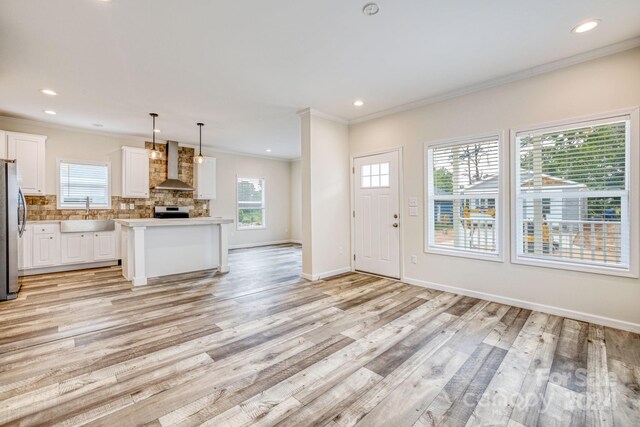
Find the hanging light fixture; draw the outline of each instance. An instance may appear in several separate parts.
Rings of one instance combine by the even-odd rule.
[[[153,122],[152,132],[152,148],[149,152],[149,156],[152,160],[161,159],[162,157],[162,152],[157,149],[156,146],[155,140],[156,130],[155,120],[158,115],[157,113],[151,113],[149,114],[152,118],[152,124]]]
[[[203,155],[202,154],[202,127],[205,124],[201,123],[196,123],[199,128],[200,139],[199,146],[199,154],[193,158],[195,164],[200,164],[204,163],[205,159]]]

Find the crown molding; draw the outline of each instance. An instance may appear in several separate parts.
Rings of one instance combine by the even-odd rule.
[[[640,36],[627,40],[548,63],[523,70],[507,75],[433,96],[366,115],[355,119],[349,120],[349,125],[356,124],[382,117],[422,107],[502,85],[529,78],[546,73],[604,57],[635,48],[640,46]]]
[[[326,113],[321,111],[314,108],[309,107],[298,111],[297,114],[301,116],[309,115],[325,119],[336,122],[342,124],[348,125],[349,121],[341,117]]]
[[[262,155],[258,154],[246,153],[224,149],[221,149],[214,146],[203,145],[203,154],[207,155],[206,151],[214,152],[215,153],[226,154],[244,157],[248,157],[266,160],[276,161],[283,162],[290,162],[296,160],[289,158],[283,157]],[[199,145],[195,143],[183,142],[179,142],[179,147],[185,147],[192,148],[197,150],[199,147]]]
[[[27,126],[35,126],[44,128],[61,130],[98,136],[125,139],[142,143],[151,142],[149,137],[115,132],[101,131],[46,122],[30,119],[15,117],[0,113],[0,120],[6,120],[6,121]],[[213,146],[203,145],[203,149],[209,149],[220,153],[279,161],[292,161],[293,159],[282,157],[261,155],[223,149]],[[184,146],[192,148],[198,148],[198,144],[194,143],[185,143],[179,142],[179,146]],[[156,144],[166,144],[166,139],[156,138]]]

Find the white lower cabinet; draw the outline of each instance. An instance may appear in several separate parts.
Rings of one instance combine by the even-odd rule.
[[[58,235],[54,232],[39,232],[38,229],[34,229],[32,240],[33,244],[32,259],[32,267],[36,268],[41,267],[47,267],[56,265],[59,261],[59,246]]]
[[[27,225],[23,234],[19,239],[18,244],[18,269],[21,270],[27,269],[32,267],[32,255],[33,251],[32,234],[32,226]]]
[[[93,234],[93,258],[95,261],[110,260],[116,258],[116,234],[113,230],[109,232],[98,232]]]
[[[119,250],[117,250],[117,231],[60,233],[60,223],[40,223],[36,222],[28,224],[23,235],[18,241],[19,258],[19,269],[28,272],[29,270],[42,269],[49,271],[56,271],[55,266],[65,266],[67,270],[72,265],[77,265],[80,269],[82,264],[107,261],[116,261],[119,257]]]
[[[60,247],[61,251],[61,264],[73,264],[91,262],[93,258],[93,233],[61,233],[61,243]]]

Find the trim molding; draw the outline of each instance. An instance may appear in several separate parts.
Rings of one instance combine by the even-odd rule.
[[[320,280],[326,278],[353,271],[350,266],[349,266],[338,269],[317,274],[301,273],[301,277],[307,280],[312,281]]]
[[[287,244],[291,243],[296,244],[301,244],[301,242],[293,240],[279,240],[275,241],[260,242],[241,244],[233,245],[229,245],[229,249],[239,249],[259,247],[275,245]]]
[[[499,303],[560,316],[610,327],[636,333],[640,333],[640,324],[625,321],[583,312],[566,309],[560,307],[540,304],[518,299],[507,297],[476,291],[406,277],[401,280],[412,285],[468,296]]]
[[[297,114],[301,116],[308,115],[322,118],[336,122],[342,124],[348,125],[350,122],[343,118],[323,112],[319,110],[310,107],[298,111]]]
[[[625,51],[640,46],[640,36],[627,40],[551,62],[530,68],[500,77],[439,94],[416,101],[383,110],[354,119],[348,121],[349,124],[355,124],[398,113],[405,111],[422,107],[491,88],[532,77],[552,71],[557,70]]]
[[[48,267],[36,268],[32,268],[21,270],[19,270],[19,276],[29,276],[50,273],[63,272],[97,268],[102,267],[115,266],[119,264],[119,260],[109,260],[107,261],[101,261],[82,264],[78,264],[60,265]]]

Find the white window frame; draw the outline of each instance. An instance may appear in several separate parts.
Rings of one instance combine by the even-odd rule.
[[[236,175],[235,185],[236,191],[236,230],[241,231],[262,230],[267,228],[267,220],[266,197],[266,177],[257,177],[246,175]],[[239,202],[238,181],[241,179],[251,179],[258,180],[262,181],[262,198],[263,224],[260,226],[241,226],[239,219],[239,215],[240,209]]]
[[[96,206],[90,203],[90,210],[107,210],[112,209],[112,188],[111,181],[112,177],[111,170],[111,162],[107,161],[98,161],[74,159],[58,158],[56,162],[56,189],[57,209],[62,210],[74,210],[85,209],[86,205],[85,203],[71,204],[63,204],[61,195],[62,193],[61,188],[60,171],[61,163],[69,163],[82,165],[107,166],[107,192],[108,194],[106,206]]]
[[[505,262],[505,238],[508,225],[506,196],[508,192],[506,174],[506,166],[508,157],[508,148],[505,143],[505,132],[499,131],[485,134],[428,142],[424,143],[424,167],[425,179],[423,179],[424,191],[424,210],[425,214],[424,227],[424,252],[429,253],[497,262]],[[435,229],[434,219],[432,213],[434,209],[434,200],[431,185],[433,181],[433,171],[431,167],[432,161],[431,149],[459,145],[463,145],[486,141],[493,139],[498,140],[498,171],[499,177],[498,194],[489,196],[496,199],[496,253],[489,253],[464,249],[448,248],[433,245],[433,236],[430,230]],[[479,194],[478,198],[486,198]]]
[[[516,264],[617,276],[638,278],[638,258],[640,254],[639,247],[639,186],[638,180],[639,174],[639,128],[640,116],[638,107],[596,115],[541,124],[519,129],[512,129],[510,133],[511,157],[510,163],[511,167],[511,215],[512,219],[511,236],[511,263]],[[560,260],[543,259],[523,256],[518,253],[521,236],[519,232],[518,206],[519,198],[518,178],[520,171],[519,148],[517,142],[517,135],[523,133],[551,132],[578,127],[608,123],[612,121],[629,119],[630,126],[627,132],[628,144],[626,152],[626,180],[625,184],[629,191],[628,216],[629,220],[625,230],[625,223],[621,233],[628,233],[629,239],[628,249],[629,265],[622,267],[590,264]]]

